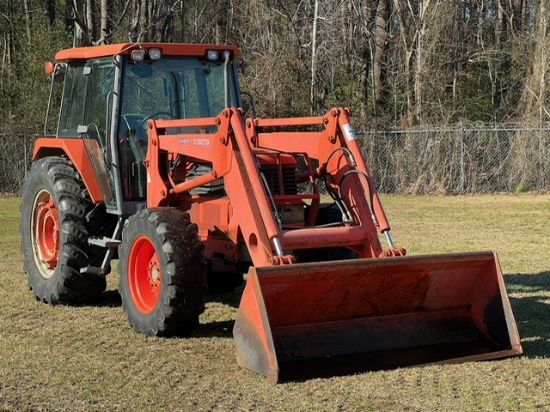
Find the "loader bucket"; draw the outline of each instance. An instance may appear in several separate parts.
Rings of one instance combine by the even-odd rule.
[[[266,376],[274,382],[340,375],[370,370],[378,370],[429,364],[485,360],[521,354],[522,348],[504,284],[497,256],[494,252],[469,253],[339,261],[252,268],[249,272],[233,331],[236,344],[238,364]]]

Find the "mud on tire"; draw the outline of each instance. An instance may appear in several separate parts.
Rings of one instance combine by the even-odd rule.
[[[130,324],[136,331],[144,334],[161,336],[188,335],[198,323],[198,317],[204,310],[204,294],[206,290],[206,266],[203,254],[204,247],[197,234],[197,226],[191,223],[188,214],[177,209],[163,208],[152,208],[142,210],[129,218],[123,232],[122,243],[119,249],[119,290],[122,300],[122,305]]]
[[[106,287],[105,278],[92,274],[80,274],[80,269],[89,265],[100,249],[88,244],[87,240],[93,233],[101,232],[110,222],[102,205],[97,206],[93,204],[79,175],[69,160],[59,157],[45,157],[34,162],[27,176],[22,195],[20,230],[22,242],[21,249],[24,260],[24,270],[27,274],[30,288],[34,293],[37,300],[52,304],[72,304],[88,299],[104,291]]]

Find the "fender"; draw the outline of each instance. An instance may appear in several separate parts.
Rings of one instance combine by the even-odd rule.
[[[102,195],[97,177],[88,153],[82,139],[76,138],[49,138],[41,137],[35,141],[32,160],[34,161],[47,156],[58,156],[65,155],[69,158],[81,177],[87,189],[93,203],[103,203],[104,200]],[[94,140],[90,140],[91,144],[98,144]]]

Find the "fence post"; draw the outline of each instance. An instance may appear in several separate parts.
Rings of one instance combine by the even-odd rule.
[[[28,168],[28,161],[27,146],[27,142],[26,135],[23,135],[24,153],[24,167],[25,175]]]
[[[464,154],[465,150],[464,139],[464,133],[465,135],[464,127],[461,127],[460,132],[460,172],[461,176],[460,181],[460,193],[464,195],[465,187],[464,189],[465,181],[465,175]]]

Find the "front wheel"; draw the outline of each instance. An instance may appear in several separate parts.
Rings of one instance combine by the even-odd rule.
[[[138,332],[150,335],[168,336],[189,334],[197,324],[199,315],[204,311],[204,302],[203,298],[206,287],[205,271],[206,267],[203,255],[203,245],[198,237],[196,225],[190,222],[188,214],[175,209],[165,208],[143,209],[128,219],[128,223],[123,232],[122,243],[119,249],[119,290],[122,300],[122,305],[131,326]]]

